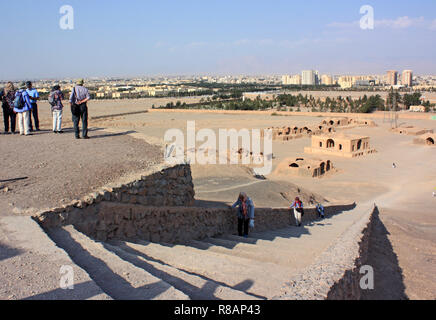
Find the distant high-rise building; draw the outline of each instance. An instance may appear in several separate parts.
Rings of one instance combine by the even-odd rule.
[[[394,86],[398,84],[398,72],[394,70],[389,70],[391,71],[387,71],[387,84]]]
[[[321,84],[326,85],[331,85],[335,84],[333,82],[333,77],[329,75],[322,75],[321,80]]]
[[[302,85],[316,85],[317,83],[317,73],[313,70],[305,70],[303,71],[302,72]]]
[[[404,70],[402,74],[401,79],[402,85],[410,87],[414,86],[413,85],[413,71],[411,70]]]
[[[282,84],[285,85],[301,85],[301,76],[299,75],[289,76],[291,75],[285,75],[283,76],[282,77]]]

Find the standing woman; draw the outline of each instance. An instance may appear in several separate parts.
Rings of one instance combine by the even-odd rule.
[[[25,135],[27,136],[31,135],[30,132],[30,114],[32,107],[31,101],[30,100],[29,95],[26,90],[26,84],[23,82],[20,86],[20,90],[15,93],[14,108],[14,112],[18,113],[18,120],[20,132],[21,135]]]
[[[11,133],[15,133],[16,125],[16,115],[13,109],[14,109],[14,103],[13,103],[15,96],[16,91],[12,82],[8,82],[5,87],[4,90],[3,101],[2,105],[4,122],[4,132],[5,134],[9,134],[9,128],[11,129]]]
[[[290,208],[292,209],[293,207],[294,211],[294,215],[296,222],[296,226],[301,226],[302,224],[302,216],[304,216],[303,202],[297,197],[294,202],[291,206]]]
[[[247,239],[250,224],[252,228],[254,225],[254,206],[253,202],[245,193],[241,192],[239,196],[237,201],[232,205],[232,209],[238,207],[238,232],[239,236],[243,236]]]
[[[51,108],[53,119],[53,132],[55,133],[59,133],[59,134],[63,133],[61,126],[62,126],[62,121],[63,105],[62,101],[64,98],[64,96],[61,90],[59,85],[53,86],[53,90],[50,94],[49,98],[49,102],[51,106]]]

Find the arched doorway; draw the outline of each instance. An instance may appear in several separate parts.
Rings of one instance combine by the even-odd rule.
[[[295,163],[293,163],[288,167],[295,168],[299,168],[299,165]]]
[[[320,168],[320,173],[322,176],[325,172],[325,163],[323,163],[325,162],[321,163]]]
[[[333,148],[335,147],[335,143],[333,139],[329,139],[327,142],[327,148]]]
[[[359,140],[357,144],[357,150],[360,150],[362,146],[362,140]]]
[[[327,172],[330,171],[331,167],[331,162],[329,161],[327,161],[326,170]]]
[[[435,143],[433,138],[430,137],[426,139],[426,144],[429,145],[434,145]]]

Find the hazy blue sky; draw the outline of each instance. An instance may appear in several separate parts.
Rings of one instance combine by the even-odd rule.
[[[335,0],[276,1],[240,0],[170,0],[149,1],[145,0],[43,0],[0,0],[0,24],[2,37],[0,55],[0,79],[40,78],[59,77],[178,75],[207,74],[279,74],[298,73],[303,69],[316,69],[323,73],[383,73],[389,69],[412,69],[419,74],[436,74],[436,0],[385,0],[381,1]],[[374,6],[376,23],[374,30],[361,30],[358,23],[361,17],[360,7],[367,4]],[[63,30],[59,27],[60,7],[67,4],[74,8],[75,30]]]

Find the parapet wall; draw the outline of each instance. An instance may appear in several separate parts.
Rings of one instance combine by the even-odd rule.
[[[186,109],[149,109],[149,112],[153,113],[192,113],[217,114],[250,115],[270,115],[273,111],[276,115],[289,116],[298,116],[321,117],[350,117],[360,119],[383,119],[384,116],[383,112],[376,112],[368,114],[366,113],[340,113],[318,112],[301,112],[279,111],[270,110],[266,111],[256,111],[234,110],[220,110]],[[405,119],[428,120],[433,120],[434,114],[430,113],[424,113],[424,114],[405,112],[407,113],[402,113],[398,112],[398,119]]]
[[[94,213],[101,211],[103,202],[107,206],[120,206],[128,204],[132,206],[159,206],[188,207],[194,205],[194,197],[195,193],[191,173],[191,169],[189,165],[178,165],[173,167],[160,167],[155,171],[145,176],[138,177],[131,182],[123,183],[104,188],[81,199],[59,208],[48,209],[35,215],[34,219],[40,223],[43,227],[51,227],[75,224],[79,222],[87,222],[95,218]]]
[[[106,198],[111,200],[101,200],[82,208],[74,207],[67,210],[54,210],[40,215],[36,218],[44,228],[51,228],[68,225],[73,225],[80,231],[97,240],[104,241],[112,239],[125,240],[140,239],[155,242],[161,242],[177,244],[196,239],[201,239],[223,234],[236,232],[237,216],[236,209],[224,208],[212,208],[161,206],[162,207],[144,205],[137,202],[135,193],[130,195],[131,189],[120,195],[113,193],[106,194]],[[255,208],[255,231],[262,231],[278,229],[296,223],[290,209]],[[325,208],[326,217],[353,209],[355,204],[340,206],[331,206]],[[306,208],[303,221],[312,221],[318,218],[315,208]]]

